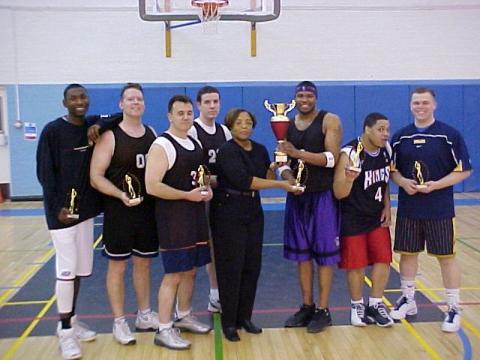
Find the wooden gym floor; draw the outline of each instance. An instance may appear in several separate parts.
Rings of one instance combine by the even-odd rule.
[[[257,336],[241,332],[242,342],[231,343],[222,339],[218,314],[211,319],[215,328],[208,336],[186,335],[193,343],[192,350],[177,352],[154,346],[151,333],[137,334],[137,345],[128,347],[116,344],[110,334],[111,318],[103,284],[105,267],[100,251],[96,251],[94,274],[82,287],[78,313],[100,334],[95,342],[82,344],[83,359],[146,359],[154,357],[158,359],[323,359],[480,359],[480,220],[480,194],[456,194],[457,212],[457,254],[462,270],[462,330],[457,334],[445,334],[440,330],[441,316],[439,309],[444,310],[442,285],[438,264],[434,258],[422,254],[417,281],[419,292],[425,296],[425,301],[421,301],[418,318],[396,324],[393,328],[384,329],[374,326],[355,328],[348,325],[349,301],[342,272],[336,271],[331,307],[335,325],[320,334],[307,334],[304,329],[284,329],[281,324],[294,310],[300,300],[294,265],[281,260],[281,229],[280,219],[282,204],[265,204],[266,210],[272,210],[273,216],[267,217],[263,267],[254,317],[255,321],[264,327],[264,333]],[[42,204],[37,202],[21,203],[0,203],[0,356],[4,359],[60,359],[55,336],[55,298],[53,294],[53,251],[43,216]],[[204,271],[200,271],[193,308],[202,319],[209,320],[210,316],[204,311],[208,285]],[[390,281],[386,293],[387,301],[393,302],[398,296],[398,258],[395,254]],[[161,275],[159,270],[152,278],[152,298],[157,289]],[[127,299],[126,310],[134,312],[134,299]],[[101,218],[96,221],[97,239],[101,239]],[[367,292],[369,279],[365,277]],[[154,274],[157,265],[151,265]],[[129,315],[130,323],[134,315]]]

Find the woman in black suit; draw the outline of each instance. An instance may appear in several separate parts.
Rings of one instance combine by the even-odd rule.
[[[293,192],[297,189],[287,181],[274,180],[274,165],[270,163],[268,152],[264,146],[251,140],[250,137],[256,122],[254,115],[245,109],[231,109],[225,119],[225,124],[232,132],[232,139],[223,145],[217,154],[218,186],[211,204],[211,222],[215,261],[219,287],[220,301],[222,305],[222,326],[225,337],[231,341],[240,341],[237,328],[243,328],[248,332],[257,334],[263,331],[251,321],[253,307],[261,266],[264,219],[258,190],[270,188],[278,188]]]

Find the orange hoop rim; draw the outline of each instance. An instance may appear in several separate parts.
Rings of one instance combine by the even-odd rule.
[[[191,4],[194,6],[202,8],[205,6],[215,6],[218,8],[229,5],[229,1],[227,0],[192,0]]]

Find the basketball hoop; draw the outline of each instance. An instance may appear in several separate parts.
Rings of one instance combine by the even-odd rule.
[[[216,22],[220,19],[221,15],[219,9],[225,6],[228,6],[229,2],[228,0],[192,0],[191,5],[200,8],[201,10],[199,17],[201,22],[205,24],[205,23],[210,22]]]

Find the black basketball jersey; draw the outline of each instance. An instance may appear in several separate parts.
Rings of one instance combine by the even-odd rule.
[[[161,249],[166,250],[181,249],[195,246],[199,240],[205,241],[205,238],[198,239],[198,233],[204,231],[206,227],[206,221],[205,206],[204,202],[193,202],[186,200],[169,200],[160,198],[156,198],[155,204],[155,211],[157,222],[157,232]],[[188,138],[194,143],[194,150],[188,150],[181,146],[169,133],[164,133],[160,136],[167,139],[174,147],[176,154],[175,162],[171,168],[166,172],[162,181],[165,184],[182,191],[189,191],[197,186],[195,179],[198,166],[203,163],[203,152],[201,147],[196,140],[189,136]]]
[[[322,129],[325,116],[328,111],[321,110],[308,128],[302,131],[297,129],[295,125],[295,119],[291,119],[287,135],[287,140],[293,144],[298,149],[303,149],[306,151],[316,153],[321,153],[325,151],[325,136]],[[306,192],[313,192],[324,191],[332,188],[333,184],[333,168],[321,167],[306,163],[307,173]],[[297,159],[292,159],[291,166],[293,170],[297,165]]]
[[[208,167],[212,175],[217,175],[217,171],[216,158],[218,150],[227,140],[223,129],[219,124],[215,123],[215,127],[216,129],[215,134],[210,134],[205,131],[200,124],[195,121],[193,123],[197,132],[198,139],[202,145],[204,158],[204,162]]]
[[[145,132],[143,136],[137,138],[130,136],[126,133],[119,126],[112,130],[115,140],[115,146],[110,165],[107,170],[105,176],[109,180],[120,189],[123,189],[123,182],[127,173],[133,175],[139,181],[141,188],[140,192],[141,196],[145,196],[145,175],[146,157],[151,145],[156,138],[154,132],[147,126],[145,126]]]
[[[348,236],[363,234],[381,225],[380,217],[384,206],[384,198],[390,175],[390,166],[391,152],[389,144],[384,148],[380,148],[377,152],[372,154],[363,150],[360,157],[361,163],[361,171],[359,176],[355,179],[349,196],[341,200],[341,212],[342,216],[341,227],[341,235]],[[358,138],[348,143],[341,151],[350,156],[351,152],[356,150],[358,142]]]

